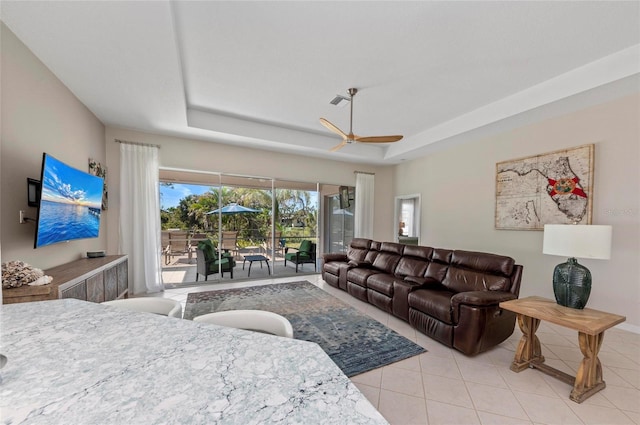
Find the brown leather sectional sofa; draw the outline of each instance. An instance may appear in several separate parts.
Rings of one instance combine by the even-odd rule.
[[[436,340],[469,355],[480,353],[502,342],[512,334],[515,326],[515,314],[501,309],[498,304],[502,301],[518,298],[523,268],[510,257],[486,253],[432,248],[355,238],[346,253],[329,253],[323,255],[322,277],[328,283],[405,321],[418,330]]]

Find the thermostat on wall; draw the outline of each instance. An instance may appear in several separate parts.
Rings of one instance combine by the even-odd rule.
[[[99,251],[88,251],[87,254],[87,258],[92,258],[105,257],[105,251],[103,250]]]

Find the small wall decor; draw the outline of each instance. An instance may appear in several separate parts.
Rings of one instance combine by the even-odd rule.
[[[100,163],[93,159],[89,157],[89,173],[96,176],[104,178],[103,194],[102,201],[102,210],[108,210],[108,194],[107,175],[107,171],[106,167],[103,167]]]
[[[495,224],[496,229],[530,230],[542,230],[545,224],[592,224],[594,144],[590,144],[568,149],[502,162],[496,164],[496,191]]]

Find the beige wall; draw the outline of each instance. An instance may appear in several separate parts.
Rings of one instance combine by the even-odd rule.
[[[626,327],[640,333],[640,95],[635,95],[548,120],[423,157],[397,167],[395,175],[395,195],[418,193],[422,195],[421,244],[437,247],[486,251],[511,256],[524,266],[521,296],[536,295],[554,298],[551,283],[553,268],[566,259],[542,254],[542,231],[500,231],[494,228],[495,193],[495,164],[499,162],[586,144],[595,144],[595,173],[593,216],[593,224],[613,224],[613,246],[611,260],[578,260],[592,271],[593,287],[588,307],[617,313],[627,316]]]
[[[19,224],[19,210],[26,210],[26,216],[35,218],[37,209],[27,206],[27,178],[40,179],[43,152],[47,152],[63,162],[82,170],[88,170],[88,158],[95,158],[103,164],[106,160],[104,142],[104,126],[15,36],[4,24],[0,22],[1,32],[1,120],[0,223],[2,254],[2,261],[21,260],[40,268],[47,268],[80,258],[89,250],[106,249],[107,220],[102,220],[99,238],[75,241],[34,249],[35,227],[33,223]],[[108,210],[102,217],[108,217]]]
[[[118,173],[119,153],[119,144],[114,139],[160,145],[159,158],[160,166],[164,167],[209,172],[217,172],[274,178],[284,180],[355,186],[355,171],[375,172],[375,200],[374,237],[379,240],[393,240],[393,199],[392,190],[393,166],[375,166],[342,162],[302,156],[270,152],[202,141],[151,134],[111,127],[106,128],[106,146],[111,185],[117,187],[119,183]],[[117,252],[117,231],[109,233],[108,248],[109,252]],[[115,213],[109,217],[109,229],[118,229],[118,217]],[[110,194],[110,207],[117,210],[119,203],[118,194]]]

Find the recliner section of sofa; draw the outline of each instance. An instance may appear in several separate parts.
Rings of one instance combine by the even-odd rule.
[[[419,331],[444,344],[468,355],[478,354],[502,342],[512,334],[515,326],[515,314],[498,307],[501,301],[518,298],[522,274],[522,266],[516,264],[511,257],[487,253],[444,249],[354,238],[346,253],[329,253],[323,255],[322,277],[328,283],[407,322]]]

